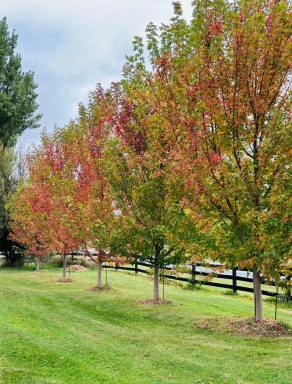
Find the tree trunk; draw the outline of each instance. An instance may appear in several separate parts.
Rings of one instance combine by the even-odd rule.
[[[257,267],[255,265],[253,268],[253,275],[254,295],[254,307],[255,321],[260,322],[264,321],[263,320],[262,301],[261,281],[260,273]]]
[[[154,294],[153,299],[155,302],[160,300],[159,283],[160,272],[159,259],[157,261],[157,257],[155,258],[154,269]]]
[[[36,271],[39,272],[40,270],[40,260],[39,256],[36,256],[35,259],[35,263]]]
[[[63,278],[66,279],[67,277],[67,257],[66,253],[63,257]]]
[[[97,266],[97,285],[100,290],[103,286],[102,281],[102,262],[100,261],[98,261]]]

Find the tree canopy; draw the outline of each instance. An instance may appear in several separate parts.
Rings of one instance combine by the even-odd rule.
[[[27,128],[37,128],[40,117],[36,112],[38,106],[36,101],[37,97],[36,90],[37,86],[34,80],[32,72],[22,72],[21,59],[20,55],[16,53],[17,40],[17,36],[14,31],[10,33],[8,27],[6,17],[0,20],[0,110],[0,140],[4,146],[10,147],[14,145],[18,136]]]

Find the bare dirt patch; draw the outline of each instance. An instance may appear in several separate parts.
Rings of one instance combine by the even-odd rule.
[[[259,337],[269,337],[271,338],[292,336],[292,329],[284,323],[272,320],[265,320],[261,322],[257,322],[250,318],[246,319],[235,319],[214,318],[196,322],[193,327],[218,332],[227,332],[235,334],[240,336]]]

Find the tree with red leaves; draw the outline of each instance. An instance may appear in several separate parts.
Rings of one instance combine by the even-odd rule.
[[[288,219],[288,202],[291,191],[289,187],[291,127],[290,123],[291,63],[291,11],[287,1],[258,1],[254,2],[197,0],[194,5],[193,19],[190,24],[183,20],[180,3],[175,2],[175,14],[170,25],[163,25],[159,30],[153,23],[147,27],[147,45],[152,66],[150,71],[146,70],[141,39],[135,38],[135,54],[129,59],[125,69],[128,83],[134,84],[136,92],[144,93],[144,99],[137,100],[131,94],[122,113],[122,126],[128,126],[122,130],[118,125],[121,138],[135,150],[145,148],[141,136],[146,134],[147,152],[154,135],[148,136],[150,119],[156,123],[155,132],[163,132],[158,141],[169,156],[166,163],[173,166],[166,169],[172,174],[173,186],[183,180],[185,188],[181,204],[204,232],[208,232],[209,242],[199,244],[203,257],[217,259],[234,266],[248,267],[253,271],[254,287],[255,320],[262,321],[261,280],[263,276],[277,278],[282,263],[291,256],[291,252]],[[129,128],[138,126],[140,130],[134,134],[141,144],[138,148],[127,137]],[[163,152],[156,145],[155,154],[159,158]],[[132,157],[128,154],[125,162]],[[129,176],[138,174],[132,171]]]
[[[52,250],[52,240],[54,237],[54,231],[48,222],[50,222],[49,218],[51,211],[50,207],[47,206],[47,201],[43,201],[42,197],[48,198],[50,192],[46,189],[47,185],[33,185],[27,186],[21,185],[12,198],[9,204],[11,214],[12,226],[10,235],[11,239],[25,246],[27,254],[35,256],[36,271],[40,271],[40,260],[49,254]]]
[[[60,255],[63,260],[63,279],[67,280],[67,255],[79,248],[80,242],[73,232],[68,219],[71,215],[70,194],[74,191],[75,187],[74,179],[69,178],[72,174],[70,169],[67,165],[64,148],[61,143],[53,138],[44,137],[42,146],[31,155],[29,161],[29,178],[27,184],[29,188],[37,189],[39,193],[36,199],[38,203],[33,208],[37,216],[37,220],[43,220],[43,228],[40,225],[40,229],[48,228],[51,230],[42,232],[42,236],[44,236],[49,247]]]
[[[86,256],[97,264],[97,289],[103,289],[102,276],[102,271],[103,263],[107,261],[115,261],[117,256],[110,252],[110,243],[112,228],[115,218],[112,198],[108,191],[108,183],[102,171],[102,166],[105,144],[108,139],[109,130],[107,123],[107,119],[110,113],[111,105],[107,96],[99,85],[95,92],[91,93],[88,108],[81,104],[78,122],[69,125],[67,128],[59,132],[58,140],[65,145],[66,151],[65,156],[67,163],[72,169],[72,173],[75,185],[74,192],[71,196],[70,215],[69,222],[75,236],[79,239],[81,248]]]
[[[255,320],[263,321],[261,285],[262,276],[277,278],[282,263],[291,256],[288,216],[290,188],[289,188],[291,125],[289,112],[291,105],[289,98],[291,91],[291,11],[287,1],[230,2],[223,0],[217,2],[202,0],[196,2],[191,32],[185,37],[189,44],[185,51],[185,69],[177,67],[177,58],[170,59],[179,77],[178,89],[185,97],[192,109],[191,125],[181,125],[185,145],[181,145],[179,164],[188,192],[186,196],[193,211],[197,211],[212,224],[208,229],[213,237],[212,248],[205,247],[205,254],[234,266],[248,267],[253,271]],[[194,149],[193,142],[199,135],[201,139],[198,147]],[[198,160],[201,166],[198,170]]]

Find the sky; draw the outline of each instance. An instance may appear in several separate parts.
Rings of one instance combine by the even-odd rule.
[[[120,79],[122,67],[125,60],[125,55],[130,54],[132,40],[135,35],[143,36],[147,24],[152,21],[158,24],[168,22],[172,15],[172,0],[14,0],[0,0],[0,18],[6,17],[10,30],[14,29],[18,35],[18,44],[17,51],[21,54],[23,70],[33,70],[38,87],[38,96],[39,111],[43,116],[40,129],[26,130],[19,140],[17,145],[24,151],[32,144],[39,144],[41,131],[45,129],[48,133],[56,126],[61,127],[77,116],[78,103],[86,102],[88,93],[94,89],[98,82],[107,87],[111,81],[116,81]],[[191,16],[191,0],[181,0],[186,18]]]

